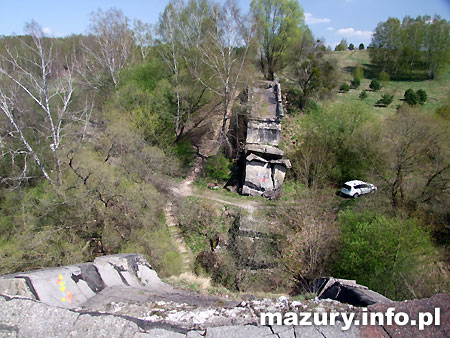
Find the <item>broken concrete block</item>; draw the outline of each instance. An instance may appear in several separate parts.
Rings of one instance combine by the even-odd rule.
[[[272,171],[269,163],[265,163],[257,161],[252,161],[247,163],[246,168],[245,181],[245,185],[253,186],[258,190],[265,191],[269,190],[273,190]]]
[[[274,146],[267,145],[253,144],[247,144],[246,147],[246,152],[249,153],[251,152],[259,154],[269,158],[282,158],[284,155],[284,151]]]
[[[287,170],[285,166],[279,164],[275,164],[273,170],[273,175],[274,189],[277,189],[281,187],[284,181],[285,176],[286,174],[286,170]]]

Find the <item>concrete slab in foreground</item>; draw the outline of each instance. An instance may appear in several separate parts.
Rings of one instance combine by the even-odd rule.
[[[339,318],[336,326],[315,325],[305,326],[259,326],[259,314],[263,312],[354,313],[356,318],[361,318],[362,309],[331,300],[292,301],[283,296],[278,299],[255,299],[248,301],[232,302],[173,288],[162,282],[141,255],[126,254],[102,257],[91,263],[33,271],[0,277],[0,337],[134,337],[201,338],[240,337],[247,338],[260,337],[283,338],[308,337],[450,337],[450,294],[440,294],[427,299],[404,302],[380,303],[368,307],[368,312],[385,311],[388,306],[417,318],[419,311],[434,313],[436,307],[440,309],[440,325],[429,325],[423,331],[412,325],[398,326],[353,326],[347,331],[342,330],[343,324]],[[70,300],[68,290],[72,295]]]

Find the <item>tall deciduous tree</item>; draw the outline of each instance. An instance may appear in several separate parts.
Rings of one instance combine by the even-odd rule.
[[[153,38],[152,34],[153,32],[153,28],[151,24],[145,23],[140,20],[134,19],[133,30],[135,41],[138,47],[143,61],[145,61],[149,53],[151,47],[153,43]]]
[[[203,84],[206,88],[220,97],[222,102],[222,125],[220,135],[220,142],[225,142],[230,145],[226,132],[230,118],[231,108],[236,96],[236,90],[242,75],[243,68],[246,61],[249,47],[250,31],[246,20],[240,13],[238,6],[234,0],[227,0],[223,5],[193,0],[190,4],[189,17],[185,19],[189,22],[187,29],[193,32],[193,36],[188,38],[188,45],[192,52],[200,57],[194,62],[198,64],[190,64],[191,70],[199,82]],[[201,68],[206,68],[206,72]]]
[[[24,148],[18,150],[25,158],[22,177],[27,173],[26,155],[30,155],[34,160],[44,176],[53,185],[60,185],[62,180],[60,152],[62,145],[64,123],[71,113],[69,108],[74,90],[73,71],[73,66],[67,62],[64,66],[55,65],[56,58],[52,40],[45,37],[42,28],[34,21],[25,26],[25,30],[32,39],[20,39],[21,48],[14,50],[6,47],[6,55],[1,56],[0,73],[4,76],[0,88],[0,109],[9,122],[11,128],[8,134],[19,139]],[[48,162],[46,153],[49,149],[53,155],[54,163]],[[56,178],[51,175],[53,168],[56,172]],[[34,104],[26,105],[29,98]],[[26,133],[31,128],[35,133]],[[43,148],[42,144],[46,145],[47,149]],[[40,141],[36,142],[37,137]]]
[[[428,78],[434,78],[442,66],[450,63],[450,22],[437,15],[433,19],[431,23],[427,23],[425,29],[425,35],[424,44],[426,51],[426,61],[428,68]]]
[[[297,0],[252,0],[251,5],[251,11],[253,18],[255,31],[259,40],[259,50],[261,67],[267,79],[274,80],[274,73],[283,66],[283,60],[289,47],[293,45],[300,38],[304,24],[303,12]]]
[[[129,26],[128,18],[124,15],[122,11],[114,8],[111,8],[104,12],[100,9],[96,12],[91,13],[91,20],[90,31],[93,35],[93,43],[89,44],[85,43],[83,45],[87,53],[86,69],[81,73],[90,85],[95,88],[100,88],[109,85],[102,80],[102,73],[106,74],[108,80],[113,87],[117,88],[119,79],[118,77],[120,72],[128,63],[134,44],[133,34]]]
[[[182,113],[180,91],[180,62],[182,61],[181,56],[181,35],[182,33],[180,24],[183,8],[183,2],[179,0],[171,0],[160,17],[158,31],[159,38],[161,39],[161,55],[173,74],[176,101],[175,130],[176,135],[178,136],[181,126]]]
[[[327,52],[323,44],[319,41],[315,41],[311,35],[305,32],[300,42],[293,48],[293,52],[289,62],[290,66],[286,68],[289,70],[289,77],[299,86],[301,91],[299,97],[298,108],[304,109],[308,101],[317,97],[324,96],[337,86],[339,76],[337,71],[337,67],[334,61],[327,57]]]
[[[408,74],[411,79],[413,70],[419,70],[426,69],[428,78],[434,78],[441,68],[443,66],[450,63],[450,23],[437,15],[432,19],[428,16],[418,17],[414,19],[408,16],[404,18],[402,22],[396,18],[389,18],[386,22],[382,22],[378,24],[373,35],[371,44],[370,55],[373,63],[377,64],[380,69],[394,75],[404,75]]]

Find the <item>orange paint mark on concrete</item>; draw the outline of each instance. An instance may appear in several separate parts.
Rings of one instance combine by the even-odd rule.
[[[68,289],[67,294],[67,298],[69,303],[71,303],[72,299],[72,294]]]
[[[63,279],[63,276],[60,274],[56,282],[57,286]]]

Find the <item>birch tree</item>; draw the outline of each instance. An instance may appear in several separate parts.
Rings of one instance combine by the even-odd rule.
[[[81,73],[84,77],[88,84],[97,89],[108,84],[102,82],[100,72],[104,72],[114,88],[118,87],[118,77],[120,72],[128,63],[134,44],[132,31],[130,30],[127,17],[119,10],[112,8],[104,12],[100,9],[96,12],[91,13],[91,20],[90,31],[93,35],[93,43],[89,44],[83,42],[83,47],[87,54],[86,64],[85,65],[86,69]]]
[[[152,33],[153,29],[152,25],[148,24],[149,23],[144,23],[140,20],[135,19],[134,22],[133,29],[135,41],[139,49],[143,62],[146,60],[153,42],[153,38]]]
[[[180,26],[181,15],[183,8],[183,4],[182,0],[171,0],[160,17],[158,31],[161,45],[161,56],[169,67],[173,75],[176,100],[175,129],[175,134],[178,135],[180,131],[182,115],[180,91],[180,68],[181,54],[180,37],[181,33]]]
[[[195,32],[203,32],[200,39],[194,39],[190,40],[192,49],[199,53],[201,64],[209,70],[209,73],[199,73],[199,68],[192,70],[198,81],[203,84],[206,88],[220,97],[222,102],[222,125],[220,135],[220,142],[225,141],[229,146],[230,143],[226,134],[227,124],[230,118],[231,108],[235,98],[236,91],[247,56],[250,35],[246,20],[241,15],[238,7],[234,0],[227,0],[222,6],[200,1],[190,1],[195,10],[191,12],[191,16],[188,20],[198,27],[192,27]]]
[[[45,37],[41,27],[34,21],[26,25],[25,30],[32,39],[21,39],[21,49],[16,48],[15,50],[5,47],[6,53],[1,56],[0,72],[1,76],[0,97],[0,109],[12,128],[8,132],[9,136],[18,138],[24,147],[21,151],[27,155],[31,155],[44,176],[53,185],[60,185],[62,180],[60,155],[62,144],[64,122],[70,113],[69,108],[74,90],[73,67],[67,63],[62,68],[55,66],[55,55],[52,40]],[[54,163],[44,163],[42,150],[31,141],[38,136],[42,136],[40,143],[45,143],[53,155]],[[29,137],[25,131],[31,127],[35,132]],[[32,100],[33,104],[27,106],[25,103],[27,98]],[[53,168],[56,172],[56,179],[49,173]],[[23,167],[24,175],[26,171],[26,161]]]

